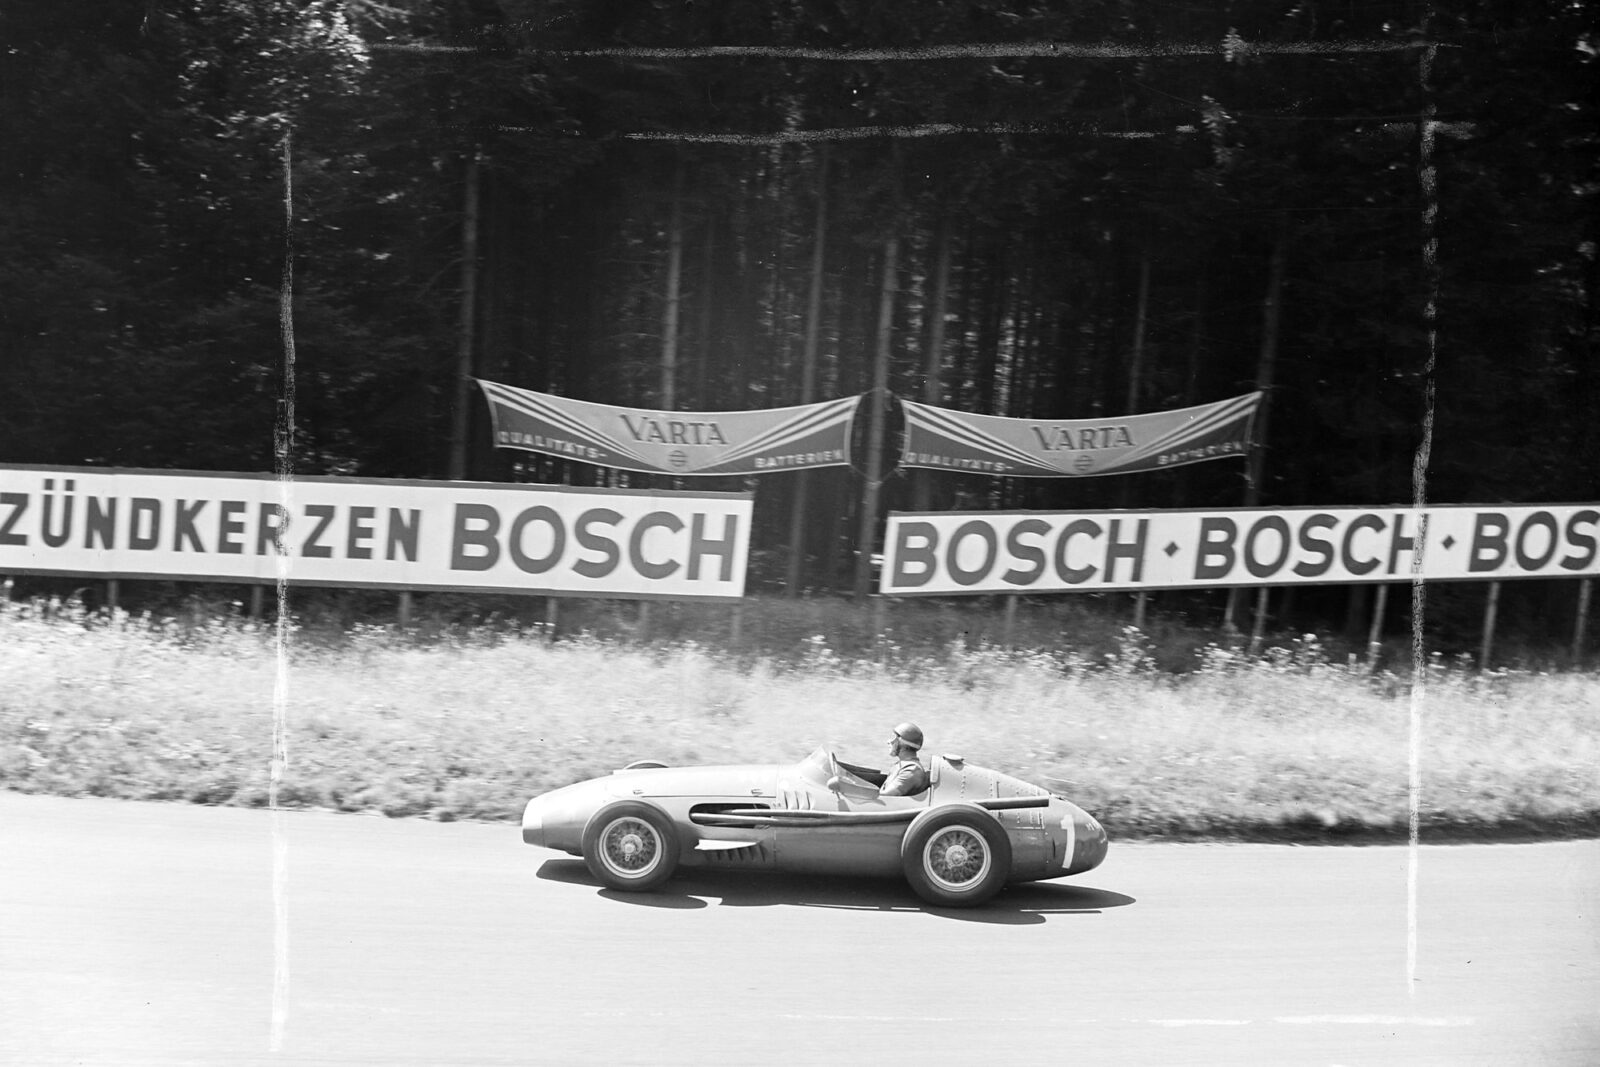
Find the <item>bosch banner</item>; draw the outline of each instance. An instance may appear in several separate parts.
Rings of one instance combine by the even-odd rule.
[[[295,584],[670,599],[738,599],[744,590],[752,506],[751,494],[629,491],[521,484],[380,480],[160,471],[0,466],[0,572],[229,581],[273,581],[281,574]]]
[[[961,471],[1013,477],[1083,477],[1148,471],[1247,454],[1252,421],[1262,395],[1256,392],[1211,404],[1160,412],[1090,420],[1044,420],[1011,418],[965,413],[902,400],[907,428],[900,466]]]
[[[1365,508],[1184,511],[1014,512],[890,514],[879,591],[893,595],[940,595],[1409,581],[1415,566],[1426,580],[1495,580],[1549,577],[1593,577],[1600,572],[1600,504],[1502,507]]]
[[[861,398],[852,397],[804,406],[737,412],[667,412],[590,403],[479,380],[491,413],[493,440],[497,446],[553,455],[622,470],[679,475],[744,475],[848,464],[851,424]]]

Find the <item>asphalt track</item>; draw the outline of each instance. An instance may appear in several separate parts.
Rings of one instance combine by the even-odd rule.
[[[664,895],[626,896],[599,889],[578,860],[520,844],[516,827],[0,795],[0,1062],[8,1064],[975,1064],[1597,1064],[1600,1052],[1600,842],[1419,847],[1414,977],[1408,947],[1408,849],[1114,844],[1101,869],[1070,881],[1014,888],[980,911],[927,909],[901,883],[718,876],[679,878]]]

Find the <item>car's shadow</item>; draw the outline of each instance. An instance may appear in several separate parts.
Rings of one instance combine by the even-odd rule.
[[[796,906],[860,911],[921,912],[960,921],[1018,925],[1044,923],[1049,916],[1093,914],[1135,903],[1135,899],[1120,893],[1079,885],[1044,882],[1026,883],[1006,887],[989,902],[974,908],[944,908],[921,901],[903,880],[867,878],[829,878],[758,872],[680,872],[656,892],[632,893],[603,888],[580,859],[549,859],[536,871],[539,879],[595,888],[606,899],[635,906],[671,909],[700,909],[710,906],[710,897],[725,907]]]

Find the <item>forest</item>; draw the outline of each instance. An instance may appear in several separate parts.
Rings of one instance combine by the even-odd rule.
[[[866,465],[742,478],[654,478],[494,446],[473,377],[600,403],[673,411],[761,410],[871,392],[990,415],[1069,420],[1172,409],[1262,390],[1253,454],[1154,473],[1053,479],[892,470],[896,422],[881,433],[883,510],[1127,508],[1600,501],[1596,19],[1588,0],[1419,2],[1080,0],[785,0],[771,5],[630,0],[82,0],[11,0],[0,12],[0,462],[745,490],[757,494],[751,591],[850,591]],[[1503,611],[1568,633],[1575,583],[1525,582]],[[1299,601],[1335,624],[1346,622],[1346,589]],[[1482,591],[1441,595],[1474,619]]]

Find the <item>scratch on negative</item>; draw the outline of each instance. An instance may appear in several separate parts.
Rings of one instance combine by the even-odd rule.
[[[277,610],[275,634],[275,672],[273,696],[273,742],[270,766],[269,804],[272,814],[274,933],[274,970],[269,1048],[274,1054],[281,1050],[286,1029],[289,982],[288,842],[282,827],[278,793],[288,761],[287,725],[289,620],[287,531],[291,509],[294,433],[295,353],[292,310],[294,271],[292,154],[292,128],[286,127],[281,145],[284,194],[284,244],[279,316],[284,355],[282,394],[275,430],[275,450],[279,508],[278,545],[275,553]]]
[[[1390,53],[1437,46],[1418,40],[1355,39],[1338,41],[1248,42],[1232,37],[1219,42],[1158,42],[1150,44],[1039,42],[957,44],[903,48],[813,48],[776,46],[620,47],[552,49],[513,47],[511,53],[559,58],[635,58],[644,59],[767,58],[846,62],[890,62],[965,59],[1048,58],[1118,59],[1250,54],[1269,55]],[[446,54],[503,53],[505,49],[492,44],[385,43],[369,45],[375,51]]]
[[[916,125],[848,127],[794,130],[760,134],[664,132],[638,132],[623,134],[623,139],[643,141],[669,141],[718,144],[761,145],[866,139],[880,137],[907,138],[931,137],[964,134],[1050,134],[1104,137],[1131,140],[1153,139],[1165,134],[1147,131],[1106,131],[1091,127],[1071,127],[1036,124],[963,125],[937,123]],[[1180,128],[1177,132],[1194,132]]]
[[[1420,439],[1413,462],[1413,508],[1418,518],[1416,541],[1418,548],[1412,559],[1412,680],[1409,703],[1408,778],[1407,989],[1415,994],[1418,959],[1418,878],[1421,793],[1421,747],[1427,679],[1427,665],[1424,624],[1426,588],[1422,573],[1426,536],[1427,473],[1431,455],[1435,404],[1438,288],[1436,223],[1438,210],[1436,176],[1433,161],[1435,107],[1431,98],[1431,78],[1435,49],[1429,48],[1420,56],[1419,83],[1424,105],[1419,127],[1419,179],[1422,195],[1422,253],[1426,291],[1423,310],[1426,349],[1423,379],[1424,406]]]

